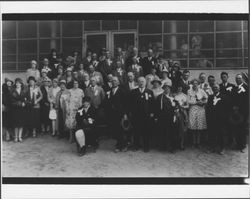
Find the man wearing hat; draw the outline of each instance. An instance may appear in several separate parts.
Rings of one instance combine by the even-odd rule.
[[[131,91],[131,105],[130,109],[132,116],[132,123],[134,127],[133,135],[134,141],[134,149],[135,151],[139,149],[140,147],[140,139],[142,138],[144,152],[148,152],[150,149],[150,143],[149,143],[151,135],[152,127],[152,122],[154,115],[154,96],[152,91],[146,88],[146,79],[143,77],[139,77],[138,80],[138,85],[139,87]]]
[[[75,134],[75,136],[77,144],[77,149],[79,156],[83,156],[86,152],[86,146],[93,146],[96,150],[97,145],[96,130],[96,109],[91,105],[91,101],[90,97],[84,97],[82,103],[83,104],[78,110],[76,114],[76,118],[77,128]]]
[[[164,150],[168,148],[169,148],[170,152],[174,152],[175,148],[176,148],[177,138],[177,134],[174,130],[174,105],[175,107],[174,99],[171,95],[171,89],[170,85],[166,84],[164,84],[162,88],[163,88],[164,92],[157,97],[156,102],[156,116],[159,127],[159,145],[160,149]]]

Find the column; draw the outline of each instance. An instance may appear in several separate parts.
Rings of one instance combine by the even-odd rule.
[[[50,22],[51,30],[51,37],[52,39],[50,41],[50,46],[51,50],[52,48],[56,49],[57,45],[56,47],[56,38],[55,40],[56,36],[56,32],[58,32],[56,30],[57,26],[56,21],[52,21]]]
[[[171,58],[176,58],[177,56],[176,49],[177,51],[177,39],[175,34],[177,30],[177,26],[176,21],[171,21],[170,24],[170,33],[174,34],[170,36],[170,49],[175,51],[173,52],[171,52]]]

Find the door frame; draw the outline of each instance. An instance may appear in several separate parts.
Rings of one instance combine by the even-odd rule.
[[[114,35],[117,34],[134,34],[134,44],[136,48],[138,46],[138,42],[137,33],[136,31],[112,31],[111,34],[110,41],[111,39],[110,44],[110,50],[112,54],[113,57],[114,55],[114,50],[115,52],[114,45]]]
[[[84,38],[82,48],[82,53],[83,51],[82,56],[83,57],[87,56],[86,55],[87,49],[87,36],[92,35],[106,35],[106,49],[110,48],[109,47],[109,42],[110,44],[109,39],[109,33],[106,31],[102,31],[104,32],[85,32],[84,34]]]

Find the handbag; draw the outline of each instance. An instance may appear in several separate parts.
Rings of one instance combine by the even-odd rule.
[[[49,113],[49,119],[54,120],[57,118],[57,114],[55,109],[51,109]]]

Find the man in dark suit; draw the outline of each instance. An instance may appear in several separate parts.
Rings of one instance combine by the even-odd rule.
[[[86,152],[86,146],[90,145],[94,147],[96,149],[98,145],[97,143],[96,134],[96,112],[95,108],[91,105],[90,101],[91,101],[90,97],[84,97],[83,99],[83,103],[82,107],[79,108],[76,114],[76,118],[77,128],[75,134],[77,146],[77,149],[79,156],[83,156]]]
[[[226,95],[220,92],[220,87],[217,83],[212,86],[213,94],[208,96],[208,100],[207,107],[206,112],[207,110],[207,118],[209,134],[209,145],[211,148],[212,153],[213,152],[217,150],[215,149],[218,148],[218,153],[222,155],[224,154],[224,141],[225,126],[226,128],[229,113],[228,98]]]
[[[143,58],[142,61],[141,65],[142,65],[144,75],[146,76],[147,75],[151,72],[152,68],[156,67],[157,61],[157,60],[153,55],[153,51],[154,50],[150,49],[148,51],[148,56]]]
[[[122,118],[126,118],[127,120],[126,99],[126,95],[125,91],[120,85],[118,77],[114,76],[112,79],[112,88],[111,90],[107,92],[107,98],[108,106],[107,108],[108,112],[107,114],[109,118],[109,125],[111,129],[113,135],[117,142],[116,145],[115,152],[123,151],[125,150],[126,152],[126,146],[125,141],[124,132],[121,126],[121,122]]]
[[[228,73],[224,72],[222,72],[220,76],[222,81],[223,82],[219,84],[220,88],[220,92],[227,95],[228,97],[232,97],[232,92],[234,89],[235,85],[231,83],[228,82]]]
[[[140,147],[140,138],[142,138],[143,142],[143,146],[144,152],[148,152],[150,148],[150,144],[149,142],[151,137],[152,125],[152,121],[154,117],[154,96],[152,91],[146,88],[146,79],[143,77],[139,77],[138,80],[138,85],[139,87],[131,91],[131,98],[132,100],[130,109],[132,114],[132,122],[134,126],[133,139],[134,137],[134,149],[135,151],[139,149]]]
[[[236,140],[238,147],[238,149],[242,152],[244,152],[244,150],[246,147],[246,134],[248,126],[249,108],[249,98],[248,87],[246,83],[244,83],[243,78],[241,74],[237,74],[235,79],[237,84],[233,91],[233,106],[237,107],[239,109],[239,113],[242,114],[244,123],[244,126],[241,131],[237,132],[236,136]]]
[[[183,93],[186,94],[187,94],[187,92],[190,88],[190,83],[189,79],[190,75],[190,71],[186,69],[185,69],[182,74],[179,84],[180,85],[181,85]]]
[[[133,63],[133,61],[134,57],[137,61],[136,63],[141,66],[142,59],[139,55],[138,50],[135,46],[133,49],[132,55],[131,55],[126,59],[125,64],[125,68],[126,72],[129,72],[128,68],[129,70],[129,68]]]

